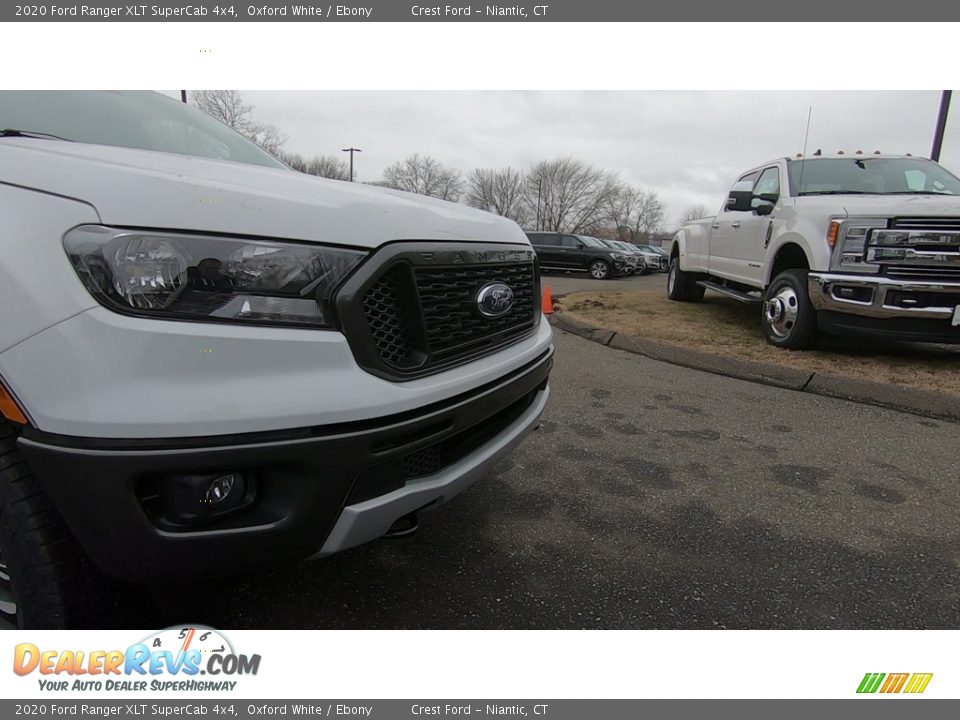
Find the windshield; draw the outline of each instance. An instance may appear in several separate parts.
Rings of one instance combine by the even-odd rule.
[[[237,132],[195,108],[161,94],[142,91],[0,91],[0,130],[19,130],[25,133],[50,135],[70,141],[157,151],[281,168],[287,167]]]
[[[614,241],[614,245],[619,248],[628,252],[632,253],[636,253],[636,248],[625,242],[621,241]]]
[[[933,194],[960,195],[960,180],[932,161],[921,158],[830,158],[789,162],[790,181],[796,195],[840,194]]]

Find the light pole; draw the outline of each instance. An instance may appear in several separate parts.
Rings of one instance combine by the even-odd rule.
[[[351,147],[342,149],[343,152],[350,152],[350,182],[353,182],[354,178],[354,153],[363,152],[358,148]]]
[[[538,190],[537,209],[537,213],[536,228],[538,232],[540,230],[541,220],[541,202],[542,180],[541,176],[538,180]]]
[[[952,90],[944,90],[942,93],[940,106],[931,153],[931,159],[935,161],[939,161],[942,145],[952,93]]]

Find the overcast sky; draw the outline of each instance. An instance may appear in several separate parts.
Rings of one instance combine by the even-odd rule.
[[[808,153],[822,147],[825,152],[865,150],[929,156],[940,98],[940,92],[903,91],[877,92],[662,92],[474,91],[290,92],[243,91],[244,100],[255,106],[256,119],[278,125],[289,138],[284,149],[305,154],[336,154],[349,145],[364,150],[355,160],[358,180],[379,180],[385,167],[413,153],[428,154],[465,172],[476,167],[526,167],[539,159],[572,156],[617,173],[626,181],[656,191],[667,207],[667,229],[676,224],[685,207],[695,203],[718,208],[735,175],[770,158],[802,152],[808,109],[813,106]],[[960,175],[960,107],[956,107],[948,125],[941,163]]]

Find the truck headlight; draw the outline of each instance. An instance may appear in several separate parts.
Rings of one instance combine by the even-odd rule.
[[[846,269],[859,272],[876,272],[880,269],[875,265],[867,263],[865,257],[866,242],[872,229],[886,228],[887,224],[886,218],[867,218],[855,217],[840,221],[835,220],[831,222],[828,243],[830,233],[834,233],[834,242],[830,245],[833,250],[833,261],[832,265],[834,269]]]
[[[351,271],[367,256],[362,251],[304,243],[144,230],[120,229],[86,224],[66,233],[63,245],[77,273],[93,297],[104,306],[121,313],[180,320],[322,327],[332,327],[331,295]]]

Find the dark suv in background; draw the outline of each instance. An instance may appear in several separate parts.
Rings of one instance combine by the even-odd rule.
[[[568,271],[587,272],[595,279],[605,279],[616,276],[630,274],[633,269],[625,252],[609,247],[598,239],[590,236],[551,232],[526,232],[537,255],[541,271],[562,270]]]

